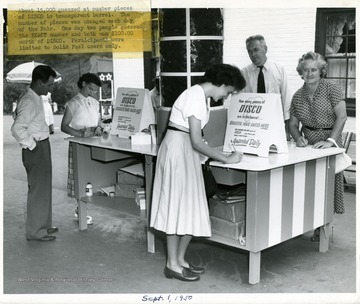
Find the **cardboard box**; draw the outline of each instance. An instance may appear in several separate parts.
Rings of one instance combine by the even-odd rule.
[[[123,171],[119,169],[117,172],[117,177],[116,182],[120,184],[126,184],[133,185],[137,185],[138,188],[144,186],[145,182],[144,181],[144,177],[134,175],[130,173],[126,172]]]
[[[222,201],[218,199],[211,198],[210,200],[209,198],[209,212],[211,216],[223,219],[234,223],[244,221],[246,218],[246,202],[244,198],[244,201],[232,203],[225,203]]]
[[[245,237],[245,225],[246,221],[245,220],[237,223],[230,222],[216,217],[210,216],[211,225],[212,233],[215,234],[232,239],[238,240]]]
[[[140,186],[136,185],[126,184],[120,183],[116,183],[115,186],[115,196],[117,197],[130,198],[134,198],[135,200],[136,194],[136,189]]]
[[[246,172],[238,170],[219,167],[212,167],[212,171],[217,183],[220,184],[227,185],[231,186],[239,184],[247,182],[246,181]]]
[[[98,160],[106,162],[117,160],[124,159],[132,158],[134,156],[130,153],[108,149],[101,148],[95,147],[91,147],[91,158],[95,160]]]

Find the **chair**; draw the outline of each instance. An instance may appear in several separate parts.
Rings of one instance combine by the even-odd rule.
[[[346,132],[343,137],[344,139],[343,144],[344,150],[345,148],[345,153],[349,154],[350,157],[352,157],[352,166],[351,166],[344,171],[345,172],[351,172],[355,173],[356,171],[356,159],[350,154],[355,154],[355,146],[351,144],[356,142],[356,134],[352,132]],[[356,188],[356,183],[348,183],[344,173],[344,186],[345,190],[351,188],[349,187]]]

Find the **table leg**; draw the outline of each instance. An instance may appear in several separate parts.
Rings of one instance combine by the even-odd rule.
[[[146,197],[146,203],[147,225],[147,238],[148,252],[153,253],[155,253],[155,237],[153,232],[149,229],[150,221],[151,206],[152,192],[153,185],[154,171],[154,157],[150,155],[145,155],[145,175]]]
[[[87,204],[84,202],[80,200],[78,200],[78,214],[79,226],[79,230],[86,230],[87,228]]]
[[[260,279],[260,269],[261,255],[261,251],[257,252],[249,252],[249,283],[251,284],[255,284],[259,283]]]
[[[329,247],[330,235],[330,224],[326,224],[325,226],[320,227],[320,237],[319,250],[320,252],[324,252],[328,251]]]
[[[150,230],[148,230],[147,233],[147,238],[148,252],[153,253],[155,253],[155,238],[154,233]]]

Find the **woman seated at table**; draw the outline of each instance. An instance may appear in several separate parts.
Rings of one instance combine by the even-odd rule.
[[[325,79],[327,64],[324,59],[320,54],[312,52],[308,52],[299,59],[297,69],[298,73],[304,81],[304,85],[293,95],[290,111],[290,132],[298,147],[304,147],[310,144],[313,148],[320,149],[335,147],[342,147],[342,132],[347,118],[346,107],[342,92],[339,86],[331,80]],[[343,173],[337,173],[335,179],[334,213],[340,214],[344,213],[343,192],[344,192],[343,177]],[[319,229],[316,229],[312,238],[313,241],[319,241]],[[299,127],[299,123],[303,124],[300,131]]]
[[[200,158],[203,155],[224,163],[236,163],[241,161],[242,153],[225,154],[208,146],[202,139],[202,130],[208,121],[210,112],[210,98],[213,98],[216,102],[245,87],[245,81],[238,68],[227,64],[216,64],[206,71],[201,83],[193,86],[183,92],[175,102],[172,108],[167,131],[158,151],[153,191],[150,226],[166,233],[167,247],[167,259],[164,274],[166,278],[174,278],[184,281],[195,281],[200,279],[199,274],[204,273],[204,268],[195,266],[185,260],[185,254],[188,246],[193,236],[202,237],[211,237],[210,220]]]
[[[99,136],[102,134],[102,130],[100,126],[101,119],[100,118],[98,96],[97,96],[99,88],[101,85],[101,81],[97,75],[90,73],[86,73],[81,76],[77,84],[80,90],[80,92],[71,99],[66,105],[65,112],[61,124],[61,130],[69,135],[77,137],[84,137]],[[68,176],[67,193],[69,197],[74,197],[74,187],[72,142],[69,143],[68,160]],[[88,215],[87,222],[89,224],[93,224],[92,217]],[[76,207],[75,212],[75,217],[78,217],[78,210]]]

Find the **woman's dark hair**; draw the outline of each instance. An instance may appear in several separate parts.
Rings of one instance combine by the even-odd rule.
[[[206,71],[202,79],[202,82],[211,82],[213,85],[218,86],[224,85],[229,86],[233,86],[237,92],[241,90],[246,86],[246,82],[238,67],[232,65],[226,64],[214,64]]]
[[[48,81],[50,77],[51,76],[55,78],[57,77],[57,75],[55,71],[49,66],[45,65],[39,65],[35,67],[32,72],[32,82],[39,80],[44,83]]]
[[[100,78],[96,75],[91,73],[84,73],[79,79],[77,84],[80,89],[84,88],[83,87],[83,82],[87,83],[92,83],[100,87],[101,86],[101,82]]]

